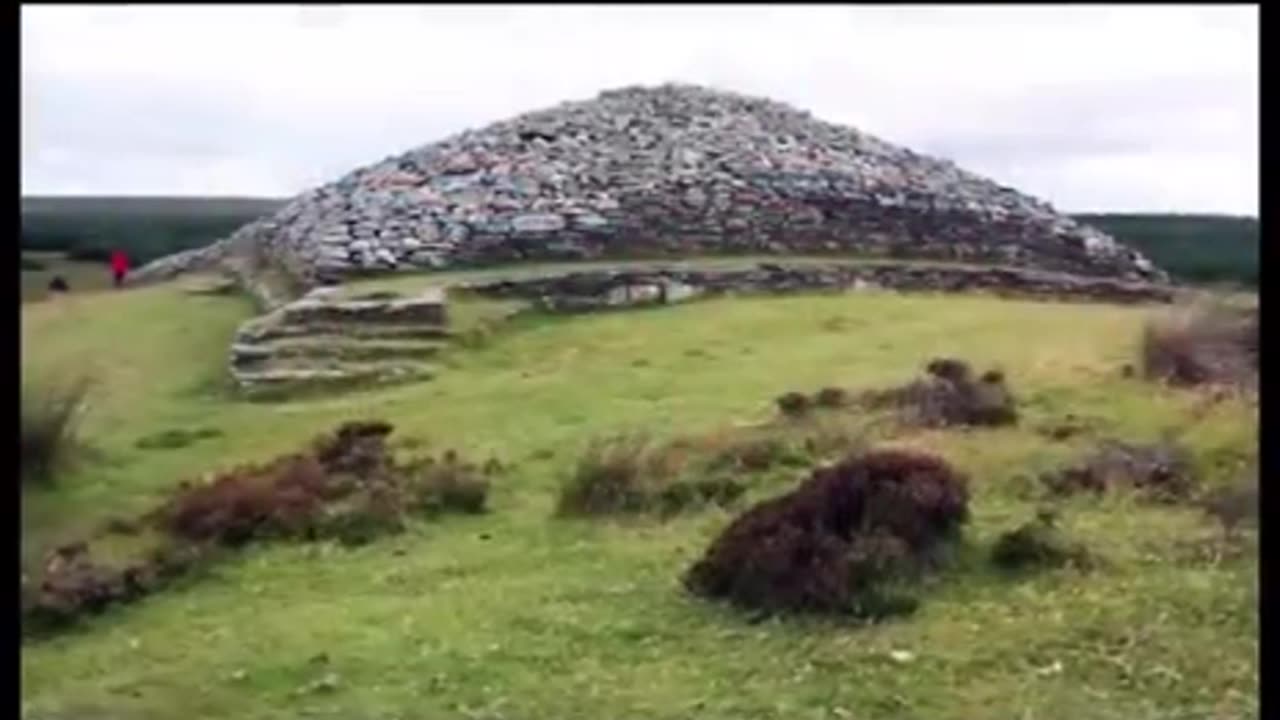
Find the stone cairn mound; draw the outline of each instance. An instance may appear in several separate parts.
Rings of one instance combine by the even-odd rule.
[[[160,260],[139,271],[137,280],[158,279],[247,252],[292,276],[302,290],[365,272],[500,264],[532,260],[682,257],[718,254],[831,254],[917,258],[1042,269],[1080,275],[1163,282],[1168,277],[1141,254],[1017,191],[960,169],[949,161],[925,156],[778,102],[687,85],[672,84],[605,91],[592,100],[565,103],[465,132],[373,164],[296,197],[272,215],[248,225],[214,246]]]
[[[345,386],[428,379],[435,374],[429,360],[443,348],[449,336],[444,290],[431,288],[414,297],[340,298],[334,289],[321,289],[246,323],[239,330],[231,348],[230,369],[238,387],[252,397],[294,393],[310,389],[328,389]]]

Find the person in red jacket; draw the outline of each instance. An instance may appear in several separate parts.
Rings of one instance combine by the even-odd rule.
[[[114,279],[114,283],[117,288],[122,287],[126,275],[129,269],[129,263],[127,255],[122,251],[118,250],[113,252],[111,259],[111,267]]]

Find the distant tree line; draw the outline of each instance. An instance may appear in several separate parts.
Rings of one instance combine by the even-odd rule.
[[[265,215],[279,207],[281,201],[246,198],[153,198],[31,197],[22,200],[21,246],[24,250],[65,252],[71,259],[106,262],[114,249],[124,250],[136,265],[173,253],[207,245],[230,234],[243,225]]]
[[[26,250],[66,252],[73,260],[106,261],[112,249],[124,249],[137,265],[179,251],[203,246],[228,235],[241,226],[277,209],[282,201],[270,199],[234,198],[45,198],[23,198],[21,245]],[[1206,215],[1142,214],[1083,214],[1075,217],[1102,230],[1148,255],[1153,261],[1184,281],[1211,283],[1223,282],[1257,286],[1259,261],[1259,221],[1255,218]]]
[[[1118,240],[1142,252],[1177,278],[1196,283],[1234,283],[1257,287],[1260,249],[1259,222],[1258,218],[1213,215],[1138,214],[1086,214],[1075,218],[1110,234]]]

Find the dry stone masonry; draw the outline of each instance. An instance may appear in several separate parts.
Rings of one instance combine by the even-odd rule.
[[[442,349],[448,336],[444,291],[432,287],[411,298],[341,299],[329,288],[319,288],[306,296],[252,320],[240,328],[231,349],[231,373],[239,388],[251,395],[287,394],[312,388],[429,379],[436,369],[428,361]]]
[[[1135,280],[1167,280],[1144,256],[1059,213],[1046,204],[936,158],[925,156],[777,102],[685,84],[609,90],[590,100],[565,103],[465,132],[362,168],[296,198],[273,215],[250,224],[216,246],[160,261],[142,270],[140,279],[152,279],[250,252],[283,269],[304,288],[364,272],[501,264],[515,261],[600,258],[644,258],[722,254],[848,254],[987,263]]]
[[[660,266],[589,270],[467,283],[459,286],[479,295],[530,300],[538,308],[562,313],[651,304],[669,304],[700,295],[753,294],[780,294],[818,290],[847,291],[885,290],[939,292],[988,292],[1008,297],[1116,303],[1169,303],[1175,299],[1175,290],[1169,286],[1107,278],[1088,277],[1023,269],[931,265],[916,263],[797,263],[781,261],[737,268],[709,268]]]

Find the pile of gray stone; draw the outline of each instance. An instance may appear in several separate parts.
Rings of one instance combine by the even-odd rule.
[[[848,254],[976,262],[1133,279],[1164,280],[1166,275],[1141,254],[1017,191],[960,169],[948,161],[922,155],[774,101],[688,85],[672,84],[609,90],[588,101],[568,102],[468,131],[373,164],[298,196],[274,214],[244,227],[215,247],[142,269],[143,280],[251,249],[309,286],[364,272],[485,265],[532,260],[689,256],[719,253]]]

